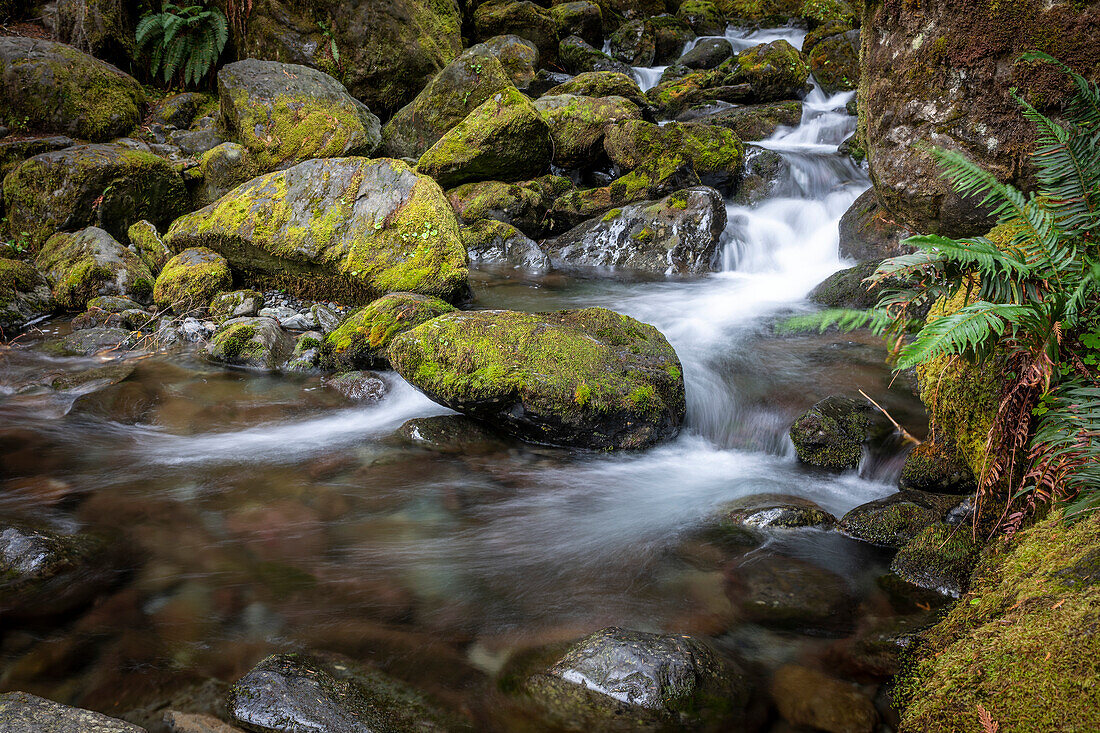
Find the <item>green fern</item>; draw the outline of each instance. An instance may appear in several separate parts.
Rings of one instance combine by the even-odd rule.
[[[228,24],[225,16],[219,8],[196,5],[182,7],[166,2],[160,12],[145,16],[137,25],[135,39],[139,48],[150,52],[150,73],[155,77],[159,74],[167,84],[177,79],[184,85],[197,86],[213,69],[228,40]]]

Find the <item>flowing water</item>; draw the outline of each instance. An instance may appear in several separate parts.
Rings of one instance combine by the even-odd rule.
[[[772,197],[752,207],[729,205],[721,271],[701,279],[634,282],[553,274],[536,278],[475,273],[476,307],[536,310],[604,305],[657,325],[683,361],[690,410],[680,437],[641,454],[608,455],[541,447],[486,437],[453,451],[426,449],[394,434],[407,419],[449,413],[388,372],[388,393],[380,402],[357,406],[310,377],[260,376],[213,368],[189,350],[137,360],[133,374],[117,385],[102,379],[68,391],[43,388],[54,376],[99,367],[98,360],[51,357],[34,346],[68,327],[59,321],[4,353],[0,371],[0,424],[9,430],[0,513],[31,513],[60,527],[114,532],[131,559],[132,575],[112,596],[77,620],[3,634],[0,685],[118,713],[187,681],[236,678],[271,650],[326,649],[363,658],[477,715],[487,729],[515,729],[518,714],[484,683],[518,650],[567,641],[606,625],[704,635],[761,670],[792,660],[831,659],[852,629],[914,610],[886,590],[887,556],[829,531],[797,530],[747,553],[729,548],[703,531],[724,501],[765,491],[808,497],[836,515],[895,490],[900,457],[893,443],[870,449],[860,470],[838,475],[809,470],[797,462],[785,430],[801,411],[828,394],[867,391],[918,435],[924,414],[905,379],[891,380],[878,342],[862,337],[775,334],[779,319],[806,308],[809,289],[845,264],[837,256],[837,221],[868,182],[865,174],[835,150],[855,125],[843,109],[849,95],[826,96],[816,89],[805,101],[802,124],[759,144],[781,153],[787,171]],[[858,607],[846,631],[821,636],[771,630],[739,614],[736,578],[744,568],[771,561],[806,569],[805,584],[816,583],[815,567],[838,576]],[[741,47],[782,36],[799,45],[800,31],[728,36]],[[877,679],[859,671],[848,673],[874,695]]]

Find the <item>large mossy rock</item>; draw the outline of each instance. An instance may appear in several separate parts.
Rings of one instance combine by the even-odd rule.
[[[604,148],[609,158],[623,170],[633,170],[644,164],[671,167],[682,161],[688,164],[702,183],[726,192],[732,191],[741,175],[744,149],[736,134],[727,128],[713,125],[687,125],[672,123],[659,125],[634,119],[608,126],[604,135]]]
[[[696,275],[713,271],[717,265],[719,240],[726,224],[726,209],[721,195],[710,187],[697,187],[682,190],[657,201],[648,201],[613,209],[603,216],[592,219],[545,243],[546,250],[553,260],[564,265],[632,270],[671,275]]]
[[[808,57],[809,66],[813,75],[821,86],[822,90],[828,94],[856,89],[859,81],[859,51],[860,47],[859,30],[848,31],[824,38],[814,45]]]
[[[79,143],[64,135],[52,135],[41,137],[20,137],[10,135],[0,139],[0,180],[21,163],[25,160],[40,154],[69,148]]]
[[[382,150],[386,155],[397,158],[418,158],[447,132],[491,96],[513,84],[497,55],[484,43],[468,49],[450,63],[424,87],[414,99],[395,113],[382,129]]]
[[[880,205],[873,186],[859,196],[844,214],[839,223],[839,252],[841,256],[861,262],[869,260],[881,261],[886,258],[909,253],[913,249],[900,244],[908,235],[907,231],[892,220],[888,213]]]
[[[105,231],[96,227],[89,227],[75,233],[57,233],[46,242],[37,255],[35,264],[50,283],[56,303],[67,310],[83,311],[89,300],[102,295],[114,295],[126,297],[142,303],[150,302],[155,278],[145,264],[134,254]]]
[[[34,266],[24,262],[0,257],[0,339],[11,338],[19,328],[29,321],[39,316],[47,314],[53,309],[54,303],[50,285]]]
[[[559,52],[561,64],[569,73],[578,74],[589,72],[607,72],[620,73],[632,78],[634,73],[629,65],[615,59],[576,36],[570,36],[561,40],[559,47]]]
[[[378,299],[350,316],[328,335],[322,349],[324,361],[341,370],[353,370],[366,369],[387,365],[386,351],[395,337],[436,317],[455,310],[453,306],[437,298],[411,293],[390,293]]]
[[[260,283],[279,285],[308,296],[364,303],[387,292],[412,291],[451,299],[467,293],[466,257],[452,208],[435,181],[417,174],[400,160],[353,158],[307,160],[290,169],[255,178],[205,208],[176,220],[163,239],[173,252],[203,245],[226,257],[232,267]]]
[[[717,3],[706,0],[684,0],[677,10],[677,16],[686,22],[698,36],[717,36],[724,34],[727,23],[727,19]]]
[[[234,36],[240,57],[264,59],[313,66],[340,78],[352,95],[382,117],[387,117],[411,100],[431,78],[461,52],[462,3],[452,0],[346,0],[319,2],[315,0],[254,0],[242,34]]]
[[[248,148],[260,170],[267,171],[283,168],[306,159],[360,155],[369,156],[378,146],[380,139],[380,122],[362,102],[351,96],[340,82],[325,73],[305,66],[253,59],[247,59],[223,66],[217,75],[221,114],[227,128],[236,140]]]
[[[979,551],[972,535],[972,528],[966,523],[952,526],[945,523],[937,523],[925,528],[902,547],[895,556],[891,564],[891,570],[908,583],[952,597],[957,598],[966,590],[971,572],[977,563]]]
[[[1100,610],[1100,513],[1093,512],[1068,525],[1059,511],[1013,537],[999,536],[985,553],[969,584],[969,592],[938,623],[914,638],[892,695],[901,714],[900,732],[974,731],[977,705],[985,706],[1002,731],[1091,731],[1100,729],[1100,707],[1094,705],[1096,660],[1100,654],[1100,636],[1089,631]]]
[[[653,26],[642,20],[634,20],[622,24],[609,38],[609,48],[612,57],[631,66],[648,67],[653,65],[656,53],[656,38]]]
[[[858,468],[862,453],[862,445],[870,435],[872,426],[871,405],[866,402],[838,396],[830,396],[816,404],[796,420],[788,431],[800,460],[811,465],[832,470],[846,470]]]
[[[914,448],[906,456],[899,479],[899,488],[941,493],[962,494],[972,494],[977,488],[976,477],[972,469],[957,456],[956,452],[938,441],[928,439]]]
[[[36,130],[60,132],[85,140],[104,141],[127,134],[140,122],[145,102],[144,91],[138,82],[115,67],[64,44],[38,39],[8,36],[0,38],[0,120],[10,125],[16,124]]]
[[[205,309],[216,294],[230,289],[232,285],[232,276],[227,260],[216,252],[204,247],[197,247],[184,250],[170,259],[158,275],[154,284],[153,299],[160,310],[171,310],[178,314]]]
[[[431,176],[446,188],[472,181],[485,180],[518,180],[532,177],[544,172],[550,163],[553,148],[549,126],[529,99],[512,85],[492,95],[440,139],[420,157],[418,172]]]
[[[513,34],[531,41],[538,49],[540,56],[544,63],[554,63],[558,56],[558,25],[550,11],[529,0],[522,0],[518,2],[509,2],[505,1],[480,3],[473,14],[473,28],[478,39],[483,40],[500,35]]]
[[[730,129],[744,142],[762,140],[773,135],[780,126],[795,127],[800,124],[804,107],[800,101],[792,100],[754,105],[746,105],[699,116],[693,116],[693,122],[702,124],[722,126]],[[679,119],[685,119],[686,114]]]
[[[962,197],[942,175],[931,149],[935,147],[958,151],[998,178],[1026,189],[1034,186],[1035,170],[1029,159],[1035,148],[1036,126],[1021,123],[1021,110],[1010,91],[1019,88],[1042,113],[1058,115],[1073,89],[1058,70],[1048,64],[1019,62],[1024,51],[1045,51],[1094,80],[1100,78],[1095,40],[1100,23],[1100,6],[1063,1],[1023,0],[1013,3],[952,3],[923,5],[902,11],[890,3],[868,3],[864,8],[861,26],[863,59],[859,90],[860,133],[866,144],[867,159],[879,198],[894,219],[918,232],[955,237],[981,235],[992,225],[987,210],[979,206],[980,197]]]
[[[605,130],[609,124],[630,119],[642,119],[642,113],[636,104],[622,97],[589,97],[570,95],[544,95],[533,103],[549,126],[553,143],[553,164],[561,168],[574,169],[590,165],[601,154]]]
[[[205,348],[206,355],[211,361],[252,370],[276,371],[288,360],[294,348],[294,340],[273,318],[261,317],[240,317],[225,321]]]
[[[809,90],[808,79],[811,71],[798,50],[785,40],[778,40],[758,45],[739,53],[732,61],[730,73],[725,84],[749,83],[752,89],[755,102],[766,102],[800,98]]]
[[[536,77],[539,67],[539,50],[530,40],[511,34],[492,37],[477,46],[483,46],[498,59],[511,82],[519,89],[526,89]]]
[[[900,548],[928,527],[942,522],[951,510],[962,502],[959,496],[943,495],[913,490],[904,490],[890,496],[862,504],[847,512],[838,524],[838,529],[843,533],[856,539],[887,547]]]
[[[686,412],[682,369],[674,350],[656,328],[602,308],[535,314],[506,311],[459,312],[441,316],[395,338],[389,349],[390,361],[399,374],[436,401],[529,441],[600,449],[643,448],[675,436]]]
[[[3,191],[9,226],[14,230],[28,232],[32,245],[36,248],[55,232],[76,230],[91,225],[100,227],[116,238],[125,241],[129,225],[144,218],[159,226],[165,226],[176,216],[186,210],[187,194],[183,179],[166,160],[151,153],[119,144],[94,144],[77,146],[38,155],[25,161],[4,178]]]
[[[556,24],[559,38],[563,38],[575,35],[580,37],[589,44],[598,45],[602,43],[604,32],[603,11],[598,3],[587,0],[575,0],[554,4],[550,9],[550,14]]]
[[[226,709],[230,721],[248,730],[263,733],[283,733],[287,731],[326,731],[356,733],[379,731],[439,733],[463,728],[457,722],[435,708],[420,694],[400,681],[342,658],[328,659],[298,654],[276,654],[264,659],[231,687],[226,698]]]
[[[17,691],[0,694],[0,720],[4,720],[4,729],[13,733],[47,732],[52,733],[145,733],[146,729],[119,719],[110,717],[94,711],[72,707],[24,692]]]
[[[447,191],[447,196],[461,222],[471,224],[483,220],[494,220],[510,224],[531,236],[542,236],[551,228],[553,223],[548,216],[550,209],[557,198],[573,188],[569,179],[560,176],[546,175],[534,180],[511,183],[500,181],[486,181],[464,184]]]
[[[551,723],[569,730],[664,730],[681,726],[686,729],[720,729],[712,727],[720,724],[738,726],[744,722],[750,694],[750,680],[737,664],[720,657],[709,646],[694,637],[678,634],[657,634],[612,627],[600,630],[576,643],[547,671],[530,676],[522,687]]]
[[[594,97],[622,97],[645,109],[650,102],[631,75],[613,71],[589,71],[578,74],[571,79],[549,89],[544,96],[572,95]]]
[[[550,261],[548,257],[536,243],[515,227],[504,222],[484,219],[462,228],[461,233],[471,266],[506,268],[532,273],[541,273],[550,269]]]

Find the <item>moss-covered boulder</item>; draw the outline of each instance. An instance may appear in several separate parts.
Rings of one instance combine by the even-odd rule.
[[[687,23],[698,36],[716,36],[724,34],[727,23],[727,19],[717,3],[706,0],[684,0],[676,11],[676,15]]]
[[[976,544],[969,523],[950,525],[941,522],[926,527],[900,549],[891,564],[891,570],[908,583],[952,597],[959,597],[966,588],[972,571],[978,560],[979,549]]]
[[[351,96],[340,82],[323,72],[305,66],[253,59],[226,64],[218,73],[218,90],[222,118],[229,132],[253,154],[257,163],[265,170],[279,169],[310,158],[341,157],[349,155],[370,155],[378,146],[380,139],[380,122],[363,103]]]
[[[199,115],[217,105],[217,99],[211,95],[199,92],[183,92],[171,94],[153,105],[149,113],[150,121],[169,127],[184,130],[188,129]]]
[[[529,99],[514,87],[510,86],[493,95],[470,113],[465,119],[449,131],[421,156],[418,165],[419,172],[430,176],[447,188],[466,182],[482,180],[519,180],[541,174],[548,166],[553,152],[549,126]]]
[[[724,38],[705,38],[698,41],[691,50],[687,52],[677,59],[676,63],[694,70],[713,69],[733,56],[733,48],[729,41]]]
[[[859,84],[859,54],[860,42],[858,28],[841,33],[821,39],[813,48],[808,57],[809,66],[814,77],[826,93],[831,94],[837,92],[854,90]]]
[[[549,217],[549,212],[555,200],[574,187],[568,179],[560,176],[546,175],[534,180],[511,183],[500,181],[486,181],[464,184],[448,191],[447,196],[461,222],[471,224],[483,220],[494,220],[511,224],[530,236],[541,236],[551,229],[553,224]]]
[[[598,45],[602,43],[604,32],[603,12],[599,4],[585,0],[576,0],[569,2],[561,2],[553,5],[550,9],[550,14],[556,25],[559,38],[564,38],[575,35],[592,45]]]
[[[868,439],[872,426],[871,414],[872,408],[868,402],[837,396],[830,396],[816,404],[796,420],[789,431],[799,459],[808,464],[832,470],[846,470],[858,468],[862,454],[862,445]]]
[[[226,711],[231,722],[248,730],[268,732],[311,730],[342,731],[420,731],[424,733],[440,733],[463,728],[461,722],[435,708],[422,695],[398,680],[344,658],[290,654],[275,654],[264,659],[231,687],[226,698]]]
[[[208,316],[219,323],[233,318],[255,316],[264,306],[264,296],[258,291],[250,289],[241,290],[219,293],[212,298],[208,306]]]
[[[204,309],[217,293],[228,290],[232,285],[232,277],[227,260],[215,252],[203,246],[184,250],[170,259],[163,268],[154,283],[153,298],[158,308],[181,314]]]
[[[0,139],[0,180],[21,163],[27,159],[43,153],[59,150],[74,146],[78,143],[65,135],[35,136],[10,136]]]
[[[579,74],[565,82],[549,89],[544,96],[572,95],[592,97],[620,97],[625,98],[641,108],[649,107],[649,101],[631,75],[613,71],[587,71]]]
[[[59,233],[50,238],[37,254],[35,265],[51,284],[53,295],[58,305],[68,310],[83,311],[89,300],[99,295],[121,295],[146,304],[152,296],[154,277],[142,261],[105,231],[96,227],[89,227],[75,233]]]
[[[674,61],[682,55],[686,44],[695,39],[695,33],[687,23],[680,18],[671,15],[649,18],[649,24],[653,27],[654,33],[655,54],[653,64],[658,65],[666,65]]]
[[[798,49],[785,40],[780,39],[766,44],[761,44],[741,52],[732,60],[725,84],[748,83],[752,89],[755,102],[765,102],[801,98],[811,89],[808,81],[810,70]]]
[[[155,226],[147,220],[141,220],[129,226],[127,233],[129,240],[129,247],[146,265],[154,275],[159,273],[167,261],[171,258],[171,254],[163,242]]]
[[[3,182],[4,199],[10,228],[28,232],[32,247],[36,248],[55,232],[77,230],[91,225],[102,228],[118,239],[125,241],[129,225],[144,218],[159,226],[165,226],[187,207],[187,195],[183,180],[170,163],[156,155],[119,144],[96,144],[78,146],[38,155],[25,161],[6,176]]]
[[[673,165],[673,161],[682,160],[689,165],[702,183],[731,193],[741,175],[744,156],[744,149],[736,134],[727,128],[713,125],[671,123],[659,125],[635,119],[609,124],[604,133],[604,149],[610,159],[623,170],[633,170],[645,164]]]
[[[395,113],[382,129],[382,152],[394,158],[418,158],[447,132],[491,96],[513,84],[501,62],[487,45],[478,45],[466,50],[432,79],[414,99]]]
[[[0,339],[10,338],[27,322],[39,316],[47,314],[53,309],[54,303],[50,285],[34,266],[24,262],[4,258],[0,258]]]
[[[225,257],[250,282],[283,286],[305,296],[365,302],[387,292],[410,291],[450,298],[460,297],[467,292],[466,257],[453,211],[435,181],[413,172],[405,163],[389,159],[344,158],[308,160],[290,169],[261,176],[241,186],[209,206],[175,220],[163,240],[173,252],[204,245]]]
[[[751,685],[748,676],[736,663],[721,657],[700,639],[680,634],[663,635],[611,627],[593,633],[573,645],[552,667],[525,680],[522,688],[554,727],[569,730],[624,730],[623,722],[630,721],[630,730],[713,729],[726,725],[738,728],[744,723]]]
[[[558,57],[558,26],[553,16],[549,10],[527,0],[516,2],[504,2],[480,3],[473,14],[473,29],[478,40],[483,40],[500,35],[513,34],[526,39],[535,44],[544,63],[554,63]]]
[[[1090,731],[1100,729],[1100,709],[1095,704],[1096,655],[1100,654],[1100,636],[1090,631],[1100,610],[1100,514],[1094,512],[1077,522],[1067,524],[1059,511],[1013,537],[999,537],[983,556],[969,583],[969,590],[941,621],[914,639],[892,693],[901,715],[900,732],[917,733],[931,730],[958,733],[977,730],[975,711],[980,704],[1003,731]]]
[[[671,66],[665,71],[670,73],[670,78],[663,80],[646,92],[647,99],[667,118],[677,117],[689,108],[700,105],[719,103],[741,104],[758,101],[754,90],[747,81],[735,79],[728,74],[729,62],[716,69],[710,70],[691,71],[685,67]]]
[[[103,141],[124,135],[133,129],[141,119],[145,102],[144,92],[136,80],[110,65],[62,43],[31,38],[3,36],[0,40],[0,120],[8,124],[44,131],[61,132],[84,140]]]
[[[854,684],[841,681],[821,672],[794,664],[788,664],[776,670],[770,689],[771,695],[784,719],[793,725],[830,733],[874,733],[878,728],[879,716],[871,699]]]
[[[492,37],[484,41],[479,45],[484,47],[499,60],[507,76],[518,89],[525,89],[535,79],[539,66],[539,52],[535,44],[524,38],[510,34]]]
[[[570,95],[544,95],[533,103],[548,124],[553,142],[553,164],[566,169],[581,168],[595,161],[602,151],[605,130],[609,124],[629,119],[641,120],[642,112],[635,104],[621,97],[586,97]]]
[[[912,248],[900,243],[910,235],[908,231],[896,223],[880,205],[873,186],[858,197],[841,218],[839,225],[839,253],[843,257],[858,261],[879,260],[911,252]]]
[[[200,208],[217,200],[238,186],[265,172],[248,149],[239,144],[227,142],[216,146],[198,156],[198,164],[184,171],[184,179],[190,193],[193,207]]]
[[[802,18],[805,0],[722,0],[721,3],[728,13],[730,21],[740,26],[757,26],[766,27],[783,25]],[[822,0],[816,0],[819,4]]]
[[[952,510],[962,502],[959,496],[935,494],[922,491],[904,490],[887,497],[862,504],[847,512],[838,524],[838,529],[843,533],[854,538],[882,546],[900,548],[928,527],[942,522]]]
[[[610,56],[630,66],[648,67],[653,65],[656,52],[656,38],[653,26],[643,20],[634,20],[622,24],[609,38]]]
[[[395,338],[389,349],[390,361],[399,374],[436,401],[529,441],[607,450],[644,448],[675,436],[685,414],[684,384],[679,359],[664,337],[654,327],[599,307],[582,310],[535,314],[505,311],[460,312],[441,316]]]
[[[570,73],[577,74],[588,72],[611,72],[624,74],[629,77],[633,77],[633,71],[629,65],[617,60],[586,42],[578,36],[570,36],[561,40],[559,47],[560,64]]]
[[[718,244],[726,223],[725,204],[720,194],[712,188],[700,186],[681,190],[657,201],[647,201],[612,209],[601,217],[596,217],[545,243],[546,251],[555,262],[574,267],[633,270],[665,275],[696,275],[713,271],[718,263]]]
[[[800,101],[791,100],[757,105],[746,105],[702,115],[693,115],[693,122],[698,123],[725,127],[731,130],[744,142],[762,140],[773,135],[780,126],[796,128],[801,122],[803,107]]]
[[[521,270],[528,273],[539,273],[547,271],[550,267],[550,260],[537,244],[512,225],[500,221],[484,219],[462,228],[461,234],[472,267],[491,267]]]
[[[836,522],[836,518],[813,501],[797,496],[770,493],[749,495],[724,504],[719,511],[719,524],[736,530],[747,529],[752,530],[763,529],[767,530],[812,527],[829,528]]]
[[[958,457],[955,451],[933,439],[927,439],[907,454],[899,480],[899,488],[942,493],[961,494],[972,494],[977,488],[977,481],[974,473],[968,465]]]
[[[333,368],[341,370],[369,369],[388,365],[386,352],[395,337],[436,317],[455,310],[453,306],[437,298],[411,293],[389,293],[351,315],[327,336],[322,347],[322,361]]]
[[[238,317],[225,322],[218,330],[205,348],[207,358],[215,362],[248,369],[267,371],[276,371],[289,359],[294,347],[294,340],[279,324],[275,319],[263,317]]]
[[[881,294],[882,286],[868,284],[867,279],[873,276],[881,261],[870,260],[855,266],[837,271],[816,286],[807,296],[810,301],[830,308],[844,308],[867,309],[876,305]]]

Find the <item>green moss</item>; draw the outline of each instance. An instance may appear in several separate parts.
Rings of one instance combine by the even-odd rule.
[[[347,318],[338,328],[326,337],[322,357],[327,366],[350,370],[371,368],[385,363],[385,351],[397,335],[439,316],[454,310],[453,306],[437,298],[405,292],[396,292],[383,296]]]
[[[82,311],[89,300],[99,295],[121,295],[146,303],[153,288],[153,281],[147,267],[133,254],[103,231],[95,228],[89,228],[73,234],[59,233],[49,238],[37,255],[35,265],[51,283],[54,297],[59,305],[69,310]]]
[[[262,350],[262,345],[254,339],[257,333],[256,328],[252,325],[244,323],[231,325],[216,337],[225,356],[233,361],[244,361],[259,355]]]
[[[190,248],[178,254],[166,263],[156,280],[153,289],[153,297],[158,308],[174,310],[178,315],[197,309],[204,309],[217,293],[232,288],[232,277],[227,260],[208,248]]]
[[[895,699],[903,708],[900,732],[941,731],[945,733],[981,733],[976,709],[980,705],[988,711],[1002,733],[1030,733],[1034,731],[1063,731],[1081,733],[1100,729],[1100,707],[1097,703],[1096,659],[1100,656],[1100,636],[1094,632],[1100,616],[1100,584],[1096,570],[1100,556],[1100,512],[1077,523],[1065,524],[1058,512],[1012,538],[1001,537],[986,552],[972,578],[970,589],[940,622],[917,638],[906,656],[904,668],[896,680]]]
[[[130,226],[127,231],[130,243],[136,249],[138,257],[142,260],[154,275],[159,273],[171,256],[160,237],[154,225],[144,219]]]

